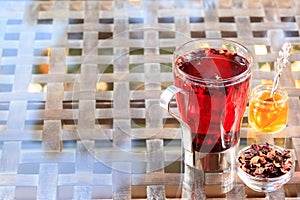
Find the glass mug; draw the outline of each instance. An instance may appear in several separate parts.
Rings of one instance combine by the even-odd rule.
[[[175,50],[173,57],[173,65],[174,85],[169,86],[162,94],[160,100],[160,105],[181,123],[182,131],[183,143],[185,151],[185,164],[204,171],[204,184],[210,184],[221,185],[223,192],[231,190],[233,186],[235,167],[235,162],[240,136],[240,125],[246,108],[249,91],[252,72],[253,59],[251,53],[242,45],[233,41],[222,39],[201,39],[187,42]],[[179,111],[179,115],[173,112],[170,107],[170,102],[176,95],[177,106]]]

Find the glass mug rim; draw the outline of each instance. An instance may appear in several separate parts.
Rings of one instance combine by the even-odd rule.
[[[262,94],[263,91],[272,91],[272,84],[259,84],[252,89],[251,93],[250,98],[263,103],[264,104],[268,105],[269,104],[274,104],[275,101],[278,104],[283,104],[289,99],[288,94],[285,88],[281,87],[279,87],[275,90],[275,94],[277,93],[281,95],[282,97],[282,99],[270,101],[263,100],[259,98],[260,94]]]
[[[237,53],[237,54],[243,57],[248,61],[249,65],[247,69],[243,72],[237,75],[224,79],[199,78],[186,73],[177,67],[176,66],[174,62],[173,63],[173,67],[174,71],[180,74],[180,76],[190,81],[207,86],[222,87],[225,85],[231,85],[231,83],[236,84],[248,78],[252,73],[252,68],[254,60],[250,50],[243,45],[235,41],[227,39],[217,38],[206,38],[204,39],[194,39],[182,44],[177,48],[175,50],[173,54],[173,60],[177,60],[177,58],[191,51],[191,49],[189,50],[184,51],[183,50],[184,48],[188,46],[193,46],[195,42],[196,43],[203,44],[208,43],[209,45],[214,44],[222,44],[217,47],[211,46],[205,47],[193,48],[193,50],[212,48],[228,50],[221,46],[225,44],[237,47],[238,49],[242,50],[245,55]],[[178,53],[181,51],[184,53]],[[237,52],[232,51],[231,52],[235,53]]]

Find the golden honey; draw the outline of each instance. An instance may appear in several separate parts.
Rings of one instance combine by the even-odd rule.
[[[272,85],[261,85],[255,88],[254,88],[251,94],[251,97],[249,105],[249,123],[252,128],[259,132],[266,133],[273,133],[278,132],[285,128],[287,123],[288,111],[288,99],[287,92],[282,88],[276,90],[275,94],[271,98],[271,91]]]

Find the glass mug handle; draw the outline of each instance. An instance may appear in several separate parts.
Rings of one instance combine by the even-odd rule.
[[[170,104],[171,101],[178,92],[183,92],[184,94],[184,91],[177,87],[173,85],[172,85],[168,87],[167,87],[165,91],[161,94],[160,99],[160,106],[164,109],[172,116],[181,122],[182,122],[181,118],[178,115],[171,111]]]
[[[171,101],[178,92],[185,94],[187,93],[183,90],[173,85],[172,85],[168,87],[167,87],[165,91],[161,94],[160,99],[160,106],[164,109],[172,116],[180,122],[182,131],[183,133],[182,135],[183,139],[183,143],[185,150],[187,150],[190,152],[192,152],[192,137],[190,128],[180,117],[180,116],[172,111],[171,112],[170,103]],[[187,158],[191,156],[186,156]],[[187,102],[185,102],[186,104],[187,106]]]

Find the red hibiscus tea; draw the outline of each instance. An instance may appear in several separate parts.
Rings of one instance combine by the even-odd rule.
[[[203,48],[190,51],[182,55],[175,56],[174,70],[175,80],[175,86],[184,91],[176,94],[176,98],[181,120],[185,122],[190,127],[192,134],[192,147],[193,151],[208,153],[222,152],[234,146],[238,143],[240,136],[240,124],[246,107],[251,75],[250,64],[249,60],[241,55],[227,49],[215,48]]]

